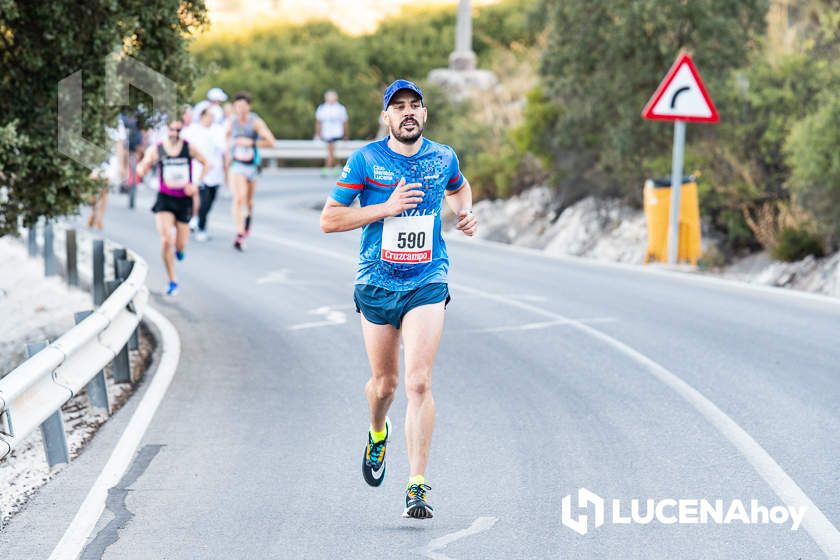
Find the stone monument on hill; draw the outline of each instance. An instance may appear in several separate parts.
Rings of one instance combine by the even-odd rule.
[[[475,90],[487,90],[496,85],[498,81],[494,73],[488,70],[481,70],[476,68],[476,55],[472,49],[472,24],[469,0],[459,0],[456,28],[455,49],[449,56],[449,67],[432,70],[427,78],[430,82],[440,86],[455,100],[460,100],[468,96]]]

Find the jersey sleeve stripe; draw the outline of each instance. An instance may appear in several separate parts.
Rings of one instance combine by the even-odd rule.
[[[340,187],[353,189],[355,190],[359,190],[363,189],[364,184],[357,184],[341,182],[337,182],[336,185]]]
[[[456,183],[461,177],[461,173],[459,172],[457,176],[449,180],[449,183]]]
[[[365,177],[365,181],[369,182],[367,183],[372,183],[380,187],[384,187],[389,188],[398,186],[397,185],[397,183],[385,184],[387,183],[380,183],[379,181],[375,181],[369,177]]]

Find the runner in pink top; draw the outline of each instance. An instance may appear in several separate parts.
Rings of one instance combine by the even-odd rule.
[[[189,223],[193,209],[192,197],[197,191],[192,175],[191,164],[193,158],[202,164],[202,169],[198,183],[202,181],[209,170],[210,165],[202,154],[187,142],[180,138],[183,123],[179,119],[169,124],[167,138],[153,149],[147,150],[144,159],[138,166],[138,174],[142,176],[156,165],[159,175],[159,191],[152,210],[156,216],[156,223],[162,245],[162,255],[169,279],[166,294],[172,296],[177,295],[178,285],[174,264],[175,259],[182,261],[185,255],[184,251],[189,237]]]

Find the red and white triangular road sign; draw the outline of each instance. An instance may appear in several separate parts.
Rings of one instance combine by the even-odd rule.
[[[642,115],[645,119],[658,120],[678,120],[713,123],[719,121],[719,116],[711,99],[689,54],[683,53],[678,58],[643,110]]]

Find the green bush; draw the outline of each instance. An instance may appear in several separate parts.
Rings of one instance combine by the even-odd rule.
[[[806,229],[800,229],[788,227],[783,229],[777,239],[777,244],[772,250],[772,254],[775,259],[787,262],[792,262],[800,260],[810,255],[818,258],[824,256],[824,252],[822,244],[819,238],[811,232]]]
[[[610,195],[619,193],[635,199],[644,178],[643,170],[645,158],[670,153],[671,135],[669,124],[645,121],[640,116],[640,111],[681,49],[691,49],[704,79],[714,94],[716,85],[726,78],[729,71],[745,61],[755,40],[765,28],[766,1],[695,0],[690,2],[617,0],[593,0],[586,2],[542,0],[542,12],[548,23],[548,43],[543,55],[541,70],[545,95],[555,106],[554,119],[546,125],[551,129],[546,145],[529,147],[534,153],[547,150],[558,184],[575,186],[582,197],[586,193]],[[692,141],[708,131],[696,126],[691,133]]]
[[[311,138],[314,132],[314,113],[326,90],[335,89],[348,110],[350,134],[355,138],[373,138],[378,130],[382,90],[395,78],[407,78],[422,83],[431,69],[448,66],[448,57],[454,47],[455,10],[448,6],[444,8],[409,8],[399,16],[387,19],[371,35],[351,36],[330,23],[312,22],[301,25],[268,23],[246,30],[213,32],[198,40],[192,48],[202,72],[193,96],[194,102],[202,98],[210,87],[219,86],[229,93],[242,89],[248,89],[254,96],[254,110],[263,117],[276,136],[283,138]],[[509,0],[500,4],[478,8],[474,16],[474,48],[481,62],[489,60],[497,49],[509,49],[512,44],[532,45],[538,34],[528,19],[528,0]]]
[[[794,126],[785,146],[792,171],[789,184],[804,207],[813,213],[831,236],[836,240],[840,235],[840,148],[840,95],[836,89],[827,90],[821,99],[817,109]]]

